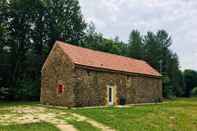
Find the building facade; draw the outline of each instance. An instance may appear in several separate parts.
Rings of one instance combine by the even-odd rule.
[[[47,59],[42,69],[41,92],[41,103],[46,104],[66,106],[89,106],[112,105],[116,105],[120,104],[121,99],[124,99],[126,105],[127,104],[157,102],[162,101],[162,84],[161,75],[149,65],[145,62],[140,60],[132,59],[125,57],[96,51],[75,46],[74,46],[57,41],[54,46]]]

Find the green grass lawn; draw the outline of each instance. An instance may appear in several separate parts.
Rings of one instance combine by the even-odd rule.
[[[122,108],[113,107],[99,108],[86,108],[66,109],[61,109],[62,112],[67,112],[68,114],[66,116],[62,116],[62,120],[63,119],[71,124],[80,131],[99,131],[99,129],[93,126],[85,121],[79,121],[76,119],[65,119],[70,118],[69,113],[74,112],[78,114],[83,115],[120,131],[197,131],[197,98],[191,98],[185,99],[181,98],[172,101],[168,101],[164,103],[151,105],[146,105],[134,106]],[[57,131],[59,130],[53,125],[48,123],[42,123],[20,124],[14,125],[12,124],[7,126],[0,124],[0,131]],[[38,106],[39,108],[38,102],[0,102],[0,115],[9,114],[13,113],[11,107],[33,107]],[[46,108],[51,110],[51,112],[55,112],[60,110],[59,108]]]
[[[127,108],[95,108],[87,109],[83,108],[79,109],[73,109],[72,111],[79,114],[86,116],[113,128],[114,128],[120,131],[197,131],[197,98],[184,99],[182,98],[183,99],[179,99],[172,101],[168,101],[168,103],[159,104],[157,105],[153,105],[135,106]]]
[[[59,131],[59,129],[57,129],[54,125],[47,123],[32,123],[28,124],[23,124],[17,125],[13,125],[1,126],[0,124],[0,131]]]
[[[5,107],[9,107],[16,106],[14,107],[19,106],[35,106],[40,103],[37,101],[1,101],[0,99],[0,108]]]
[[[80,131],[101,131],[101,130],[97,128],[92,126],[92,125],[85,121],[81,121],[71,120],[67,121],[69,120],[66,121],[71,124],[77,129]]]

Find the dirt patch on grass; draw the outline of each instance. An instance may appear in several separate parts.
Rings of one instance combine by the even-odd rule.
[[[72,118],[73,119],[75,119],[77,121],[84,121],[92,125],[92,126],[97,128],[101,130],[102,131],[115,131],[115,129],[111,129],[113,128],[107,126],[92,119],[88,118],[84,116],[78,115],[80,114],[72,113],[71,112]]]
[[[93,128],[98,129],[104,131],[113,131],[115,130],[109,127],[84,116],[79,115],[68,111],[64,111],[64,108],[62,107],[55,107],[39,105],[26,105],[24,106],[17,106],[7,107],[3,107],[3,109],[0,109],[0,125],[6,125],[19,124],[36,123],[45,122],[50,123],[54,125],[59,129],[62,131],[74,131],[78,130],[70,123],[66,121],[70,119],[77,120],[74,122],[80,122],[78,121],[84,122],[82,121],[89,123]],[[76,124],[78,123],[73,123]]]
[[[46,122],[51,123],[55,125],[62,131],[76,131],[76,129],[71,125],[67,123],[66,122],[64,119],[61,119],[63,115],[65,118],[67,114],[61,110],[49,109],[45,107],[33,106],[14,106],[12,107],[4,107],[4,108],[0,110],[0,124],[2,125],[21,124],[31,123]]]

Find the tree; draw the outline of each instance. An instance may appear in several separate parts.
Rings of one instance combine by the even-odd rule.
[[[168,74],[164,74],[162,78],[163,82],[163,95],[165,98],[169,98],[170,99],[174,96],[172,84],[169,77],[166,75]]]
[[[159,42],[163,49],[167,49],[171,46],[172,42],[171,38],[168,33],[164,30],[158,30],[156,34],[157,40]]]
[[[191,95],[197,97],[197,87],[194,87],[191,92]]]
[[[117,53],[114,54],[118,54],[124,56],[128,56],[128,44],[127,44],[120,40],[118,36],[116,36],[113,41],[114,45],[117,46],[118,50],[117,49]]]
[[[147,32],[147,33],[144,37],[144,59],[152,66],[159,71],[160,69],[160,60],[162,60],[161,47],[160,43],[157,40],[157,36],[152,32]]]
[[[3,40],[7,38],[5,38],[6,36],[6,26],[4,22],[5,22],[5,18],[3,14],[6,9],[7,5],[8,4],[6,0],[1,0],[0,3],[0,54],[4,53],[3,52],[3,48],[5,45],[5,41]]]
[[[65,41],[69,43],[79,45],[80,41],[80,40],[84,35],[84,29],[86,28],[86,24],[81,13],[81,12],[78,0],[42,0],[44,4],[45,8],[45,12],[43,16],[44,18],[43,22],[44,22],[46,26],[47,40],[49,44],[50,50],[56,40],[60,40]]]
[[[148,63],[152,65],[152,66],[163,74],[167,75],[169,79],[171,85],[167,87],[173,88],[172,89],[172,93],[170,90],[170,94],[173,94],[177,96],[182,96],[184,92],[183,76],[182,73],[179,68],[179,63],[178,56],[169,49],[172,43],[171,37],[169,35],[165,30],[160,30],[155,33],[152,32],[148,32],[146,36],[145,34],[144,41],[145,59]]]
[[[144,57],[143,47],[142,38],[139,31],[135,30],[133,30],[130,35],[129,38],[129,45],[128,49],[129,47],[128,51],[129,49],[128,53],[130,54],[127,54],[131,57],[139,59],[143,59]]]
[[[2,14],[5,19],[3,24],[7,27],[6,32],[7,35],[5,41],[10,48],[12,50],[10,51],[11,57],[11,72],[12,76],[10,86],[10,93],[12,97],[13,97],[15,90],[16,81],[20,80],[25,78],[25,74],[24,70],[26,66],[25,63],[26,58],[26,54],[28,50],[31,46],[30,36],[31,30],[31,23],[32,5],[33,5],[35,1],[26,0],[20,1],[22,0],[16,0],[14,1],[9,1],[4,9]]]
[[[197,87],[197,71],[191,70],[185,70],[184,73],[184,80],[186,87],[184,88],[186,88],[184,96],[189,97],[191,96],[191,92],[194,87]]]
[[[173,89],[173,91],[175,95],[181,97],[179,96],[183,96],[184,92],[184,88],[183,75],[179,68],[179,64],[178,57],[175,53],[170,55],[172,56],[169,59],[168,67],[166,71],[168,73],[170,80],[171,78]]]
[[[4,29],[3,43],[10,47],[11,61],[11,72],[12,76],[11,81],[9,87],[13,98],[16,93],[15,91],[23,88],[16,88],[17,85],[22,87],[26,87],[23,85],[28,83],[23,81],[30,81],[33,85],[37,85],[34,83],[40,83],[40,73],[41,67],[46,57],[51,49],[53,45],[56,40],[62,40],[68,42],[72,44],[79,44],[81,39],[84,35],[84,29],[86,28],[86,24],[81,13],[79,3],[77,0],[15,0],[11,1],[3,0],[0,3],[0,15],[1,19],[0,28],[0,34]],[[38,84],[35,88],[39,88]]]
[[[89,23],[91,24],[88,24],[86,31],[85,37],[83,38],[83,42],[80,44],[82,44],[81,46],[88,48],[97,50],[101,50],[102,48],[103,40],[104,42],[103,34],[96,32],[96,28],[93,22]]]
[[[164,30],[159,30],[156,32],[155,39],[158,44],[158,52],[161,52],[156,55],[158,55],[158,59],[161,59],[159,60],[160,62],[158,63],[163,65],[161,66],[163,67],[160,67],[161,72],[167,72],[169,61],[171,61],[171,57],[173,54],[173,52],[168,48],[172,45],[172,41],[171,38],[168,33]],[[178,60],[178,56],[176,56],[177,62]],[[179,62],[177,65],[178,68],[179,64]],[[160,66],[162,65],[160,65],[158,65]],[[160,63],[161,62],[163,63]]]
[[[168,48],[170,47],[172,43],[171,38],[165,30],[160,30],[155,33],[157,34],[155,34],[152,32],[148,32],[146,36],[145,34],[144,40],[145,60],[147,61],[154,67],[158,70],[160,70],[161,63],[159,62],[162,62],[162,71],[165,72],[167,71],[169,61],[172,55],[172,53],[170,49]]]

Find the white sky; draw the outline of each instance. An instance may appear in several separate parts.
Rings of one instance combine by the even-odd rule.
[[[95,24],[97,31],[103,33],[107,37],[113,38],[118,35],[122,41],[128,42],[129,33],[134,29],[137,29],[141,32],[145,33],[148,31],[156,31],[159,29],[164,29],[172,35],[173,43],[171,49],[177,53],[179,57],[181,69],[197,69],[197,0],[79,0],[80,4],[82,8],[82,12],[87,22],[91,21]]]

